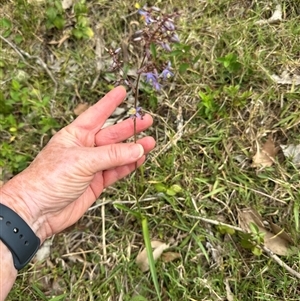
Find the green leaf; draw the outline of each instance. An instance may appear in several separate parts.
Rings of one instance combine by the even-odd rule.
[[[142,228],[143,236],[147,253],[147,257],[148,257],[150,271],[156,292],[158,300],[161,301],[161,295],[158,280],[155,266],[155,262],[153,256],[152,248],[151,243],[148,226],[147,218],[143,216],[142,221]]]
[[[124,205],[116,203],[117,204],[114,204],[115,207],[119,209],[124,210],[124,211],[129,213],[136,217],[138,219],[142,218],[141,217],[140,213],[138,212],[136,212],[130,209]]]
[[[131,301],[148,301],[148,299],[140,295],[136,295],[138,296],[134,296],[134,297],[129,300]]]
[[[11,29],[12,27],[12,22],[8,19],[4,17],[5,18],[1,18],[0,21],[0,29]]]
[[[167,189],[165,185],[161,183],[158,183],[154,185],[154,186],[156,190],[156,191],[161,192],[166,192]]]
[[[93,31],[90,27],[86,27],[83,32],[84,32],[84,36],[87,38],[92,38],[94,36],[94,32]]]
[[[170,196],[175,196],[176,195],[176,191],[172,190],[174,189],[169,188],[166,190],[166,194]]]
[[[22,36],[17,34],[14,38],[14,40],[16,44],[20,44],[23,40],[23,37]]]
[[[56,28],[60,30],[64,28],[65,22],[64,18],[60,16],[59,16],[53,21],[53,25],[54,24]]]
[[[151,54],[154,59],[155,61],[157,57],[157,52],[156,47],[154,43],[151,43],[150,46],[150,50]]]
[[[20,101],[20,92],[12,90],[10,91],[10,95],[13,101],[16,102]]]
[[[177,193],[181,192],[182,190],[181,186],[177,184],[173,184],[171,187],[172,191],[173,190]]]
[[[21,85],[17,80],[13,79],[12,82],[12,88],[17,91],[20,90],[21,86]]]
[[[251,232],[255,234],[259,233],[259,229],[257,225],[255,223],[251,222],[250,221],[249,225]]]
[[[233,235],[235,232],[235,230],[229,227],[222,225],[218,225],[217,227],[218,231],[222,234],[226,234]]]
[[[83,34],[81,30],[77,29],[73,29],[72,32],[73,35],[78,39],[82,39],[83,38]]]
[[[58,13],[56,9],[54,7],[50,7],[46,9],[46,14],[47,18],[50,22],[54,22],[55,18],[57,17],[57,13]]]
[[[75,14],[78,15],[82,14],[86,14],[88,11],[85,1],[81,0],[82,1],[79,1],[75,4],[74,9]]]
[[[255,246],[252,250],[252,253],[257,256],[260,256],[262,254],[262,250],[260,248],[256,247]]]
[[[185,71],[189,68],[189,64],[187,63],[183,63],[179,65],[179,73],[181,74],[185,72],[187,72]]]
[[[10,36],[11,32],[11,30],[6,30],[3,34],[4,37],[6,38]]]
[[[248,240],[245,239],[241,241],[241,246],[246,249],[252,249],[253,247],[253,242],[252,242]]]

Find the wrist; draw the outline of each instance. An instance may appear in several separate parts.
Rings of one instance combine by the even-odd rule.
[[[0,274],[0,300],[5,300],[6,297],[11,289],[12,286],[17,276],[17,271],[13,266],[13,259],[11,251],[10,251],[4,243],[0,240],[0,261],[1,265]]]
[[[22,218],[40,240],[42,244],[47,237],[47,232],[44,228],[44,221],[43,215],[41,215],[36,205],[32,199],[29,193],[23,189],[16,176],[16,177],[11,180],[1,187],[0,192],[0,203],[6,206],[12,210]]]

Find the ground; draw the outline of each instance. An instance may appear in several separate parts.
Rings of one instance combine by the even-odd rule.
[[[245,246],[245,234],[214,224],[220,222],[230,226],[241,227],[241,210],[251,208],[261,215],[264,221],[272,222],[288,233],[295,246],[299,246],[299,169],[293,160],[283,154],[281,145],[299,145],[300,95],[300,83],[295,80],[284,84],[274,77],[286,72],[290,78],[300,78],[300,11],[298,1],[292,0],[282,2],[282,20],[269,20],[278,8],[276,1],[244,0],[211,0],[191,1],[167,0],[150,3],[168,12],[178,9],[181,15],[178,25],[180,42],[172,59],[174,76],[157,95],[145,87],[140,90],[140,105],[154,117],[154,125],[146,132],[157,140],[157,147],[148,158],[138,180],[140,195],[136,195],[136,177],[132,176],[107,189],[95,204],[76,225],[50,239],[50,254],[41,262],[31,264],[21,272],[8,300],[158,300],[150,273],[141,271],[135,261],[138,254],[144,247],[144,235],[140,221],[134,213],[138,211],[147,217],[150,239],[170,244],[168,251],[176,254],[176,259],[169,261],[159,258],[155,266],[162,300],[290,300],[300,300],[300,280],[277,262],[267,252]],[[144,25],[133,2],[128,0],[107,1],[103,0],[77,1],[80,5],[62,9],[58,1],[3,0],[0,7],[0,31],[1,37],[0,74],[1,81],[0,102],[0,162],[3,183],[26,167],[56,131],[76,118],[78,104],[92,105],[114,85],[109,69],[110,60],[105,48],[121,48],[128,63],[139,60],[141,49],[129,39],[135,31]],[[300,255],[297,249],[291,255],[278,257],[296,272],[300,273]],[[129,88],[128,98],[118,119],[127,118],[132,94]],[[254,156],[259,151],[267,153],[268,164],[257,162]],[[265,146],[269,138],[272,142],[271,150]],[[138,198],[140,207],[135,204]]]

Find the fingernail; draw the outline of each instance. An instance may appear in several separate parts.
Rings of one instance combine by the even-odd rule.
[[[142,157],[144,153],[144,149],[143,149],[142,145],[138,144],[135,144],[131,146],[131,153],[132,157],[138,159]]]

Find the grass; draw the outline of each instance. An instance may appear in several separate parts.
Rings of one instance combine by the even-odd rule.
[[[297,243],[299,242],[298,214],[299,202],[299,170],[280,153],[275,165],[261,170],[251,167],[251,159],[256,151],[256,141],[262,144],[271,132],[277,144],[299,144],[300,86],[277,85],[270,77],[274,73],[280,75],[285,69],[294,74],[300,74],[299,4],[296,0],[284,1],[284,23],[257,25],[256,21],[269,18],[275,8],[264,1],[202,0],[195,7],[195,1],[168,0],[157,2],[158,7],[169,9],[177,6],[182,12],[180,36],[182,43],[191,46],[189,51],[175,62],[175,70],[183,60],[189,64],[188,71],[175,75],[174,84],[165,87],[165,92],[156,99],[141,95],[144,108],[150,108],[156,124],[147,132],[159,141],[156,150],[150,155],[144,168],[145,197],[140,203],[142,213],[146,215],[151,238],[171,243],[171,250],[181,254],[181,258],[168,263],[157,260],[156,271],[163,300],[228,300],[227,282],[234,296],[232,300],[300,300],[299,279],[291,275],[266,255],[256,256],[242,247],[238,234],[224,234],[218,228],[188,216],[200,216],[234,225],[238,224],[237,209],[253,206],[260,214],[286,229]],[[77,24],[71,11],[62,12],[65,23],[62,29],[46,27],[45,11],[51,4],[46,1],[37,4],[19,1],[4,1],[0,9],[2,35],[32,56],[36,56],[46,62],[58,84],[56,94],[54,82],[34,58],[21,57],[5,42],[1,40],[0,71],[1,83],[0,102],[1,118],[0,123],[2,180],[6,181],[13,175],[25,168],[56,131],[74,119],[73,109],[81,102],[94,103],[110,89],[112,83],[106,74],[107,58],[103,52],[100,74],[96,69],[96,43],[100,41],[103,46],[129,45],[129,59],[137,54],[138,50],[132,50],[128,36],[134,29],[131,21],[136,19],[131,1],[88,0],[86,15],[96,35],[90,39],[77,39],[72,35],[59,47],[51,42],[59,40]],[[8,300],[78,300],[158,300],[150,274],[141,272],[135,263],[136,256],[144,245],[141,224],[129,210],[136,210],[134,191],[134,177],[129,177],[104,192],[96,208],[89,211],[76,225],[53,238],[50,257],[46,261],[32,265],[21,272]],[[300,254],[281,258],[296,271],[300,271]],[[175,184],[183,189],[175,194],[166,192]],[[178,119],[183,121],[182,135],[178,129]],[[94,86],[92,81],[99,75],[98,82]]]

